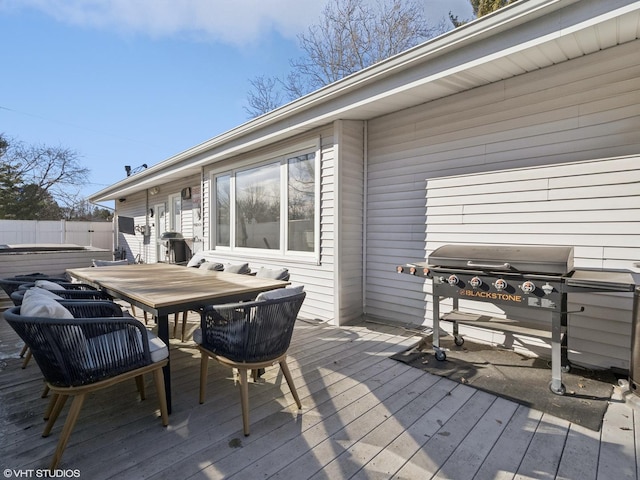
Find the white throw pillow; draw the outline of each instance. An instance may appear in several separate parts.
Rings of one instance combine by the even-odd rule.
[[[234,264],[228,264],[224,267],[224,271],[228,273],[245,274],[247,274],[251,272],[251,270],[248,265],[248,263],[245,263],[241,264],[232,265]]]
[[[223,271],[224,269],[224,265],[220,263],[204,261],[203,263],[199,265],[199,268],[204,270],[215,271]]]
[[[278,280],[284,280],[289,278],[289,272],[287,268],[274,269],[270,269],[261,267],[259,271],[256,273],[256,277],[262,278],[266,278]]]
[[[56,300],[45,294],[40,293],[38,288],[26,290],[20,310],[20,315],[30,317],[42,317],[47,318],[70,319],[74,318],[70,312]]]
[[[201,265],[202,263],[206,262],[206,260],[203,256],[199,255],[196,254],[189,260],[186,266],[189,267],[197,267]]]
[[[304,291],[304,286],[303,285],[294,287],[286,288],[281,288],[261,293],[256,297],[256,301],[263,301],[283,298],[296,295]]]
[[[37,287],[47,290],[64,290],[64,289],[60,284],[47,280],[36,280],[35,285]]]

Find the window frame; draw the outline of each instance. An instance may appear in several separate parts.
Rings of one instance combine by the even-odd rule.
[[[240,254],[244,257],[264,257],[283,258],[308,262],[312,261],[319,265],[320,241],[320,214],[321,160],[320,146],[319,139],[316,143],[296,146],[236,163],[230,167],[222,169],[215,169],[210,172],[210,193],[209,238],[210,249],[231,254]],[[236,173],[263,167],[262,166],[278,163],[280,186],[280,223],[279,227],[280,247],[276,249],[245,247],[237,247],[236,242]],[[295,250],[289,250],[288,192],[289,188],[288,179],[288,163],[291,158],[309,154],[314,154],[314,212],[313,217],[314,232],[313,249],[309,251]],[[229,186],[230,208],[230,237],[229,246],[217,245],[218,232],[217,223],[217,178],[226,176],[230,177]]]

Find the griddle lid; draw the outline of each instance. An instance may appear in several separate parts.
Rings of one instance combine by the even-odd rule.
[[[563,246],[533,246],[511,245],[477,245],[449,244],[438,248],[431,253],[428,258],[429,265],[436,267],[490,271],[505,271],[557,275],[564,275],[573,270],[573,247]]]

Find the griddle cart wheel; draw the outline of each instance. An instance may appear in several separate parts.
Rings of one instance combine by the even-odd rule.
[[[435,353],[435,357],[438,361],[442,361],[446,360],[446,352],[442,350],[436,350]]]
[[[461,346],[463,345],[465,341],[463,337],[459,335],[457,335],[454,337],[454,341],[457,346]]]

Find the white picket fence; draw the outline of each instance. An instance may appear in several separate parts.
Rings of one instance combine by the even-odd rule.
[[[82,246],[89,246],[114,251],[114,223],[108,222],[68,221],[64,220],[54,221],[24,220],[0,220],[0,245],[33,244],[72,244]]]

